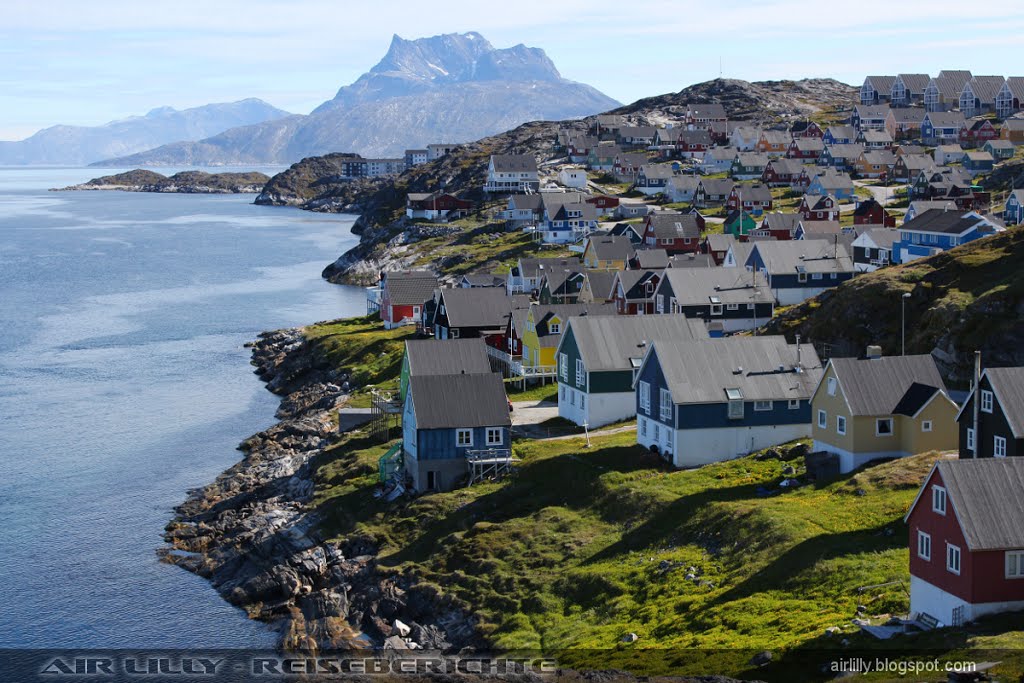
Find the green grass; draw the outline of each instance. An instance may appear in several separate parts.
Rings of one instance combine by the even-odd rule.
[[[514,402],[525,401],[549,401],[553,402],[557,401],[557,383],[548,382],[543,384],[537,383],[532,385],[527,383],[525,390],[521,389],[521,384],[518,379],[505,379],[506,390],[509,400]]]
[[[348,404],[352,407],[369,407],[369,393],[365,390],[372,386],[390,389],[396,387],[400,373],[405,340],[414,338],[416,329],[410,325],[390,330],[384,330],[378,314],[315,324],[304,328],[305,337],[315,344],[318,358],[347,371],[356,390]]]

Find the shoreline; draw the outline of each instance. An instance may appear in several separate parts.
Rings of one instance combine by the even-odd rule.
[[[456,650],[480,645],[473,618],[456,609],[432,588],[417,586],[410,577],[378,568],[374,540],[356,535],[340,541],[328,541],[317,536],[318,513],[310,505],[314,492],[315,458],[339,438],[333,418],[346,397],[347,373],[318,359],[315,346],[305,339],[300,328],[261,333],[252,344],[252,363],[269,391],[281,396],[277,423],[240,443],[243,458],[204,487],[190,490],[165,528],[165,546],[157,551],[162,560],[208,579],[224,600],[245,610],[250,617],[278,626],[279,646],[285,649],[374,648]]]

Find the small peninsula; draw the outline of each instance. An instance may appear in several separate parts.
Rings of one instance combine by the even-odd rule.
[[[84,183],[61,188],[54,188],[53,191],[114,190],[118,191],[197,194],[224,194],[259,193],[270,179],[267,175],[257,172],[231,172],[210,174],[202,171],[183,171],[169,176],[143,169],[137,169],[127,172],[95,178]]]

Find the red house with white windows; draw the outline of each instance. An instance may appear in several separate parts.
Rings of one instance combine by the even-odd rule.
[[[804,220],[815,220],[838,221],[840,212],[836,198],[830,195],[808,195],[804,194],[797,211]]]
[[[392,271],[381,273],[380,286],[380,315],[386,329],[392,329],[400,325],[415,324],[419,321],[422,310],[427,301],[432,300],[434,291],[438,286],[437,277],[427,271]]]
[[[904,519],[909,527],[910,573],[910,618],[927,625],[957,626],[987,614],[1024,609],[1024,495],[1024,458],[980,458],[967,460],[943,459],[935,464]]]
[[[705,219],[698,212],[684,213],[664,211],[651,214],[647,216],[643,225],[643,239],[648,248],[657,248],[664,249],[670,255],[698,252],[700,248],[700,239],[705,226]]]

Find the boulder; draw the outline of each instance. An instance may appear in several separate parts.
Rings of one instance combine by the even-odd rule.
[[[633,643],[639,640],[638,634],[631,632],[624,635],[620,640],[620,642],[627,643]]]
[[[767,651],[762,651],[754,655],[749,662],[751,665],[760,667],[765,665],[772,661],[773,657],[773,652]]]
[[[411,627],[406,624],[400,620],[395,619],[393,623],[393,628],[402,638],[406,638],[410,635],[411,631]]]

